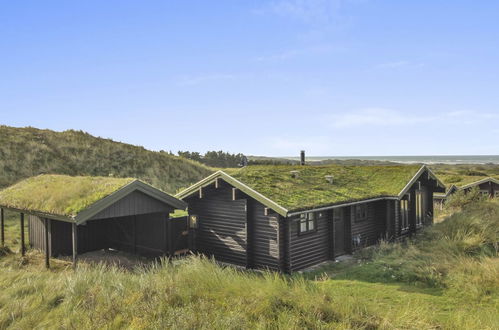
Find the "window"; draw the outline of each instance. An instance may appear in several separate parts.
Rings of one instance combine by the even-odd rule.
[[[315,213],[309,212],[311,213],[304,213],[300,214],[299,227],[299,233],[304,233],[314,231],[316,228],[316,224]]]
[[[189,226],[191,229],[195,229],[198,228],[198,216],[196,215],[190,215],[189,218]]]
[[[360,204],[355,207],[355,222],[361,222],[367,220],[367,212],[368,214],[367,208],[367,204]]]
[[[404,232],[408,230],[409,228],[409,217],[408,200],[406,199],[402,199],[404,200],[400,200],[400,211],[401,227],[401,231]]]
[[[489,197],[489,195],[490,195],[488,190],[480,190],[480,193],[482,196]]]
[[[423,194],[421,190],[417,190],[416,193],[416,227],[421,227],[423,224]]]
[[[495,191],[495,197],[498,198],[499,198],[499,191]]]

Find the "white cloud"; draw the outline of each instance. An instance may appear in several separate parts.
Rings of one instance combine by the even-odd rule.
[[[271,3],[269,10],[275,14],[300,20],[307,22],[320,22],[325,23],[331,21],[337,14],[341,5],[342,0],[283,0]]]
[[[478,112],[466,110],[461,110],[436,114],[421,114],[408,112],[404,112],[381,108],[368,108],[359,110],[347,112],[340,114],[329,115],[326,119],[330,124],[328,125],[337,128],[344,128],[368,126],[407,126],[424,123],[429,124],[431,123],[441,125],[455,125],[459,126],[486,123],[491,119],[498,119],[499,115],[495,114]]]

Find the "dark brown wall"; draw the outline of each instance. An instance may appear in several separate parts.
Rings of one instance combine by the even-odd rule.
[[[230,185],[221,182],[220,187],[218,188],[211,187],[203,189],[203,197],[193,196],[188,200],[189,206],[189,214],[198,216],[198,229],[195,230],[194,249],[199,252],[209,255],[213,255],[216,259],[240,265],[247,265],[247,260],[246,251],[247,245],[246,222],[246,198],[240,199],[232,200],[232,189]]]
[[[299,234],[299,216],[286,219],[289,223],[290,233],[290,242],[289,240],[290,249],[289,253],[290,257],[290,266],[292,270],[299,270],[319,263],[329,259],[329,235],[328,212],[317,212],[316,215],[317,219],[316,223],[317,227],[316,231]]]
[[[490,181],[488,182],[486,182],[476,186],[479,188],[477,189],[487,191],[491,197],[495,197],[495,192],[499,191],[499,185]],[[475,187],[471,187],[471,188],[466,189],[466,193],[467,192]]]
[[[42,251],[45,251],[45,228],[44,219],[38,217],[33,215],[28,215],[27,218],[28,218],[29,238],[30,246],[35,249]],[[49,249],[50,247],[50,236],[49,238]]]
[[[379,240],[385,236],[385,231],[387,218],[386,213],[386,201],[379,201],[367,203],[367,220],[359,221],[356,218],[355,206],[351,207],[350,217],[351,225],[351,237],[354,250],[360,248],[376,244]],[[357,245],[353,243],[356,236],[360,236],[360,244]]]
[[[186,217],[182,220],[168,219],[168,214],[160,213],[88,221],[86,224],[77,226],[78,240],[78,254],[108,248],[112,248],[132,253],[149,256],[157,256],[169,253],[169,243],[168,220],[176,223],[171,227],[175,243],[174,250],[187,249],[187,240],[175,239],[175,237],[181,235],[186,229]],[[51,255],[55,257],[62,255],[72,255],[72,223],[55,220],[49,220],[49,239]],[[30,241],[33,248],[45,251],[44,240],[44,220],[34,216],[29,216]]]
[[[253,225],[252,256],[252,266],[259,268],[264,268],[279,269],[279,257],[278,234],[279,225],[278,222],[279,216],[275,214],[272,216],[265,216],[265,207],[260,203],[254,200],[249,199],[248,202],[248,212],[248,224],[248,229]]]
[[[139,191],[134,191],[109,207],[95,215],[92,219],[114,218],[131,215],[136,215],[158,213],[162,212],[168,214],[173,209],[162,202],[151,197]]]

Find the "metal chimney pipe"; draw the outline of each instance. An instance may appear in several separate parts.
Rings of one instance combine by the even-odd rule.
[[[305,165],[305,150],[301,150],[300,155],[300,165]]]

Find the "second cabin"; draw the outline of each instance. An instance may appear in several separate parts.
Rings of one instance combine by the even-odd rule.
[[[409,235],[433,222],[433,192],[445,192],[445,187],[426,166],[252,166],[228,172],[218,171],[175,196],[189,203],[190,247],[194,251],[214,256],[218,260],[252,268],[266,268],[289,272],[303,269],[351,252],[356,249],[375,244],[382,238],[395,239]]]

